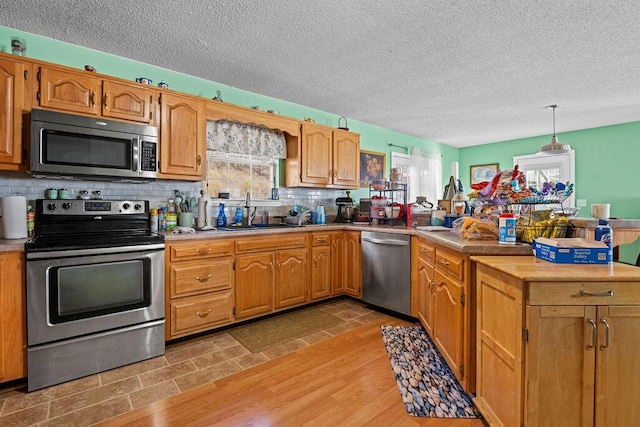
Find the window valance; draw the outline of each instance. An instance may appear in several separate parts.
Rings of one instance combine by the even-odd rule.
[[[254,125],[234,122],[223,120],[217,121],[207,121],[207,150],[217,152],[249,155],[254,156],[264,156],[276,159],[281,159],[286,158],[286,141],[283,132]]]

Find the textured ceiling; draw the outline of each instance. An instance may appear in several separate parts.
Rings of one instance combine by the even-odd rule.
[[[2,25],[144,62],[406,133],[458,147],[552,133],[552,114],[546,105],[560,104],[556,117],[557,133],[640,120],[640,46],[640,3],[636,0],[513,0],[509,1],[355,0],[196,0],[181,2],[162,0],[4,0],[0,15]]]

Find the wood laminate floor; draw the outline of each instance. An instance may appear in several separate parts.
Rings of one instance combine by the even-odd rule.
[[[401,325],[410,323],[372,310],[350,299],[340,299],[320,305],[322,309],[344,320],[342,324],[258,353],[251,353],[225,331],[170,345],[163,356],[26,394],[24,385],[0,391],[0,425],[23,426],[238,426],[395,426],[483,427],[482,420],[459,420],[411,417],[405,411],[382,340],[380,325]]]

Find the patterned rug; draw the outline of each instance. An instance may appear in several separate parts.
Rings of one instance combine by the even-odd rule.
[[[482,418],[480,413],[473,404],[470,397],[465,393],[439,352],[425,331],[421,326],[410,327],[396,326],[381,326],[382,336],[401,395],[407,411],[410,415],[422,417],[455,418]]]
[[[276,346],[321,331],[345,322],[341,319],[326,312],[316,307],[310,307],[268,318],[230,329],[229,334],[231,335],[253,353],[257,353]]]

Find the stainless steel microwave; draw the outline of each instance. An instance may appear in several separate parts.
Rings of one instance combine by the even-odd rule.
[[[30,171],[33,177],[58,177],[72,179],[93,179],[113,181],[143,181],[156,179],[158,170],[158,128],[153,126],[115,121],[36,109],[31,111],[31,152]]]

